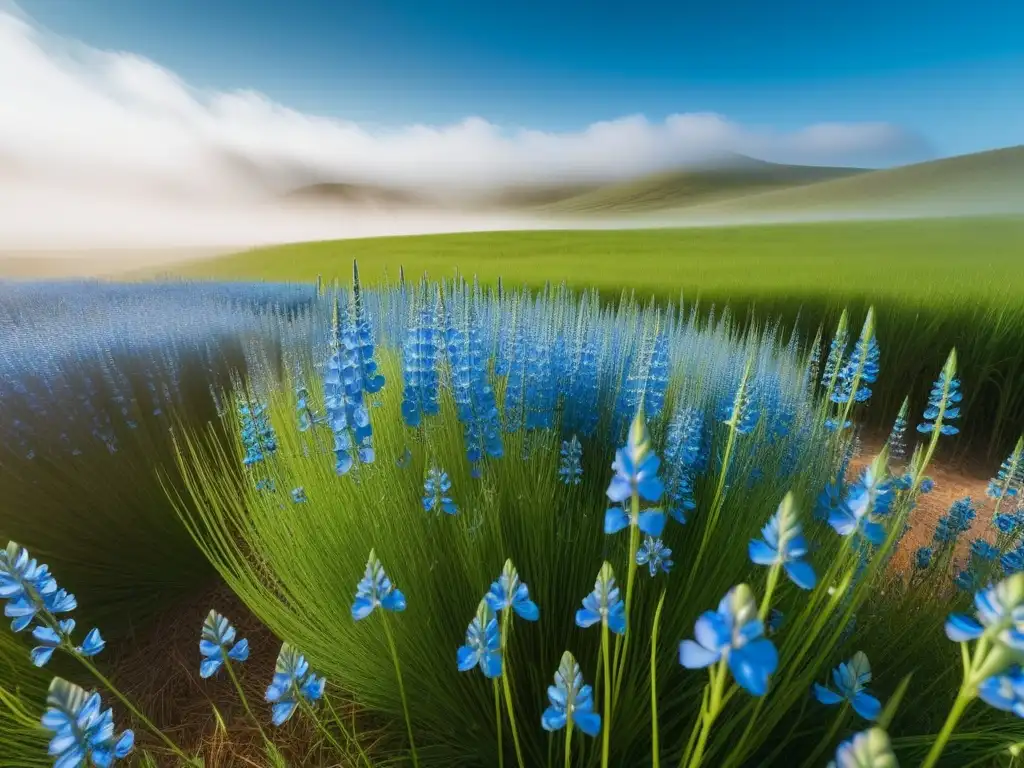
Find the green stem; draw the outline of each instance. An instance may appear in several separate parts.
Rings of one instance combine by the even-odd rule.
[[[602,730],[602,753],[601,764],[602,768],[608,768],[609,760],[610,735],[612,711],[611,704],[611,680],[609,653],[609,631],[607,618],[603,618],[602,625],[601,652],[605,679],[603,686],[605,720]]]
[[[499,768],[503,768],[504,764],[503,739],[503,733],[501,711],[501,703],[498,678],[492,678],[493,686],[497,735],[498,763]]]
[[[691,768],[697,768],[701,765],[712,727],[723,705],[724,689],[728,674],[724,659],[713,668],[710,699],[708,708],[702,719],[702,726],[690,764]]]
[[[715,526],[724,502],[724,494],[726,481],[736,436],[735,426],[730,426],[727,440],[722,459],[722,467],[711,507],[709,516],[702,535],[701,543],[688,576],[685,593],[688,594],[693,584],[693,580],[698,571],[712,531]],[[737,417],[736,408],[734,407],[732,421],[735,421]]]
[[[817,760],[833,740],[845,721],[849,705],[844,701],[831,727],[815,748],[809,757],[802,763],[802,768],[809,768],[817,764]]]
[[[629,557],[627,565],[627,582],[625,602],[626,630],[623,636],[617,637],[615,652],[615,674],[614,699],[618,701],[623,671],[625,666],[625,657],[628,646],[630,635],[632,597],[637,567],[636,556],[639,546],[640,531],[638,525],[640,510],[640,500],[639,493],[634,490],[631,501],[630,534]]]
[[[713,678],[713,670],[709,675],[709,681],[705,686],[703,690],[699,716],[695,722],[693,727],[685,749],[679,763],[679,768],[684,768],[688,764],[696,742],[697,736],[703,725],[704,714],[707,710],[710,695],[711,681]]]
[[[662,610],[667,591],[663,588],[656,608],[651,635],[650,678],[651,706],[652,736],[652,768],[660,768],[660,751],[657,706],[656,665],[657,657],[657,642]]]
[[[573,729],[571,717],[568,717],[566,725],[565,747],[564,762],[564,768],[570,768],[571,764],[571,740]]]
[[[87,658],[76,652],[72,652],[73,656],[111,693],[115,696],[136,719],[163,742],[167,748],[184,761],[186,765],[201,766],[197,761],[190,757],[133,705],[131,701],[118,690]]]
[[[967,691],[966,684],[961,688],[942,728],[936,738],[920,768],[933,768],[936,764],[963,713],[975,697]]]
[[[501,647],[503,664],[502,677],[502,685],[508,713],[515,751],[519,768],[525,768],[515,717],[511,687],[511,666],[507,650],[507,644],[511,620],[511,608],[505,608],[502,613]]]
[[[777,563],[770,568],[767,580],[765,592],[759,612],[759,617],[763,623],[766,620],[770,610],[771,604],[771,599],[777,585],[781,565]]]
[[[331,703],[329,698],[325,696],[324,700],[327,707],[331,712],[332,717],[346,738],[350,740],[355,746],[366,768],[373,768],[371,763],[367,755],[363,749],[356,735],[357,731],[354,712],[351,733],[347,731],[344,724]]]
[[[382,623],[384,627],[386,637],[391,653],[395,669],[403,710],[406,722],[413,764],[417,768],[419,765],[418,756],[415,744],[412,725],[400,665],[397,649],[389,624],[387,616],[382,614]]]

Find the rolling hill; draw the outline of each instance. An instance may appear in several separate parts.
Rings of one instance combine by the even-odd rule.
[[[853,177],[867,172],[860,169],[777,164],[742,156],[735,156],[720,164],[659,173],[624,182],[606,184],[592,190],[554,202],[545,207],[548,213],[620,213],[669,209],[746,196],[773,190],[805,186],[832,179]]]
[[[1024,213],[1024,145],[869,172],[787,189],[777,190],[689,207],[680,213],[693,216],[810,215],[851,215],[859,213],[874,215],[910,216]]]

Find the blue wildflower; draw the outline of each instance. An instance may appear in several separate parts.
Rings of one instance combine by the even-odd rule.
[[[802,589],[812,590],[816,583],[816,575],[811,565],[802,559],[808,552],[808,544],[804,536],[794,507],[792,493],[787,493],[776,512],[762,530],[763,539],[754,539],[749,542],[748,550],[751,561],[762,566],[782,566],[791,580]]]
[[[636,558],[637,565],[647,565],[652,578],[657,575],[659,570],[665,573],[669,572],[675,563],[671,560],[672,550],[665,545],[662,540],[647,535],[637,551]]]
[[[925,434],[932,433],[938,424],[939,432],[943,435],[956,435],[960,430],[948,422],[957,419],[960,414],[960,408],[956,405],[962,401],[959,379],[955,378],[956,355],[954,350],[950,354],[946,364],[934,384],[930,393],[928,402],[929,406],[924,413],[924,421],[916,427],[918,431]]]
[[[664,492],[664,486],[658,474],[660,460],[651,448],[642,409],[639,409],[631,426],[626,446],[618,450],[612,467],[615,473],[606,493],[611,502],[624,503],[635,494],[640,498],[652,502],[659,502]],[[635,525],[646,534],[657,537],[661,535],[665,521],[665,513],[660,509],[649,509],[641,511],[636,519],[621,507],[612,507],[607,510],[605,518],[605,534],[614,534],[631,525]]]
[[[508,558],[498,579],[492,583],[485,598],[488,604],[494,611],[499,612],[510,608],[523,619],[530,621],[537,621],[539,617],[539,607],[530,599],[527,585],[521,582],[517,571],[511,560]]]
[[[1000,559],[1000,564],[1005,576],[1010,576],[1014,574],[1024,572],[1024,544],[1002,555]]]
[[[978,579],[975,573],[971,569],[966,569],[958,572],[954,578],[955,585],[961,590],[965,592],[971,592],[976,590],[978,585]]]
[[[200,673],[201,678],[208,678],[216,674],[227,659],[241,663],[248,659],[249,652],[248,641],[244,638],[235,642],[236,630],[224,616],[211,609],[203,623],[199,648],[204,659],[201,664]]]
[[[118,734],[114,734],[113,715],[111,709],[101,710],[102,702],[98,692],[89,692],[57,676],[51,683],[47,694],[46,709],[41,719],[42,727],[54,733],[49,745],[49,755],[55,759],[55,768],[70,768],[88,765],[107,767],[130,754],[134,746],[134,734],[130,729]]]
[[[758,615],[758,608],[751,590],[746,584],[740,584],[729,591],[720,602],[717,611],[705,611],[695,623],[696,642],[685,639],[680,646],[679,656],[681,665],[690,669],[704,668],[725,659],[737,683],[753,695],[762,697],[767,691],[769,678],[778,666],[778,655],[774,644],[764,636],[764,626]]]
[[[892,499],[891,484],[881,478],[877,459],[872,466],[865,468],[858,482],[851,487],[844,502],[830,514],[828,522],[841,536],[849,536],[858,532],[877,547],[885,540],[885,530],[883,526],[871,518],[875,515],[886,514]]]
[[[266,411],[266,406],[255,402],[239,401],[238,406],[238,411],[241,421],[241,436],[245,453],[242,464],[249,466],[264,460],[267,455],[274,452],[277,447],[277,440]]]
[[[611,631],[620,635],[626,632],[626,621],[625,606],[620,597],[620,591],[615,581],[611,563],[605,562],[602,567],[595,582],[594,590],[583,599],[583,608],[576,611],[576,624],[583,629],[605,621]]]
[[[314,704],[323,696],[326,680],[309,671],[309,665],[304,656],[287,643],[283,643],[277,658],[274,675],[265,695],[266,701],[272,704],[272,721],[274,726],[281,726],[292,717],[301,700]]]
[[[324,389],[326,420],[334,437],[335,471],[340,475],[348,474],[357,461],[364,463],[372,463],[375,457],[372,441],[372,428],[369,412],[364,402],[362,372],[356,350],[359,346],[356,329],[342,325],[341,312],[336,299],[331,334],[331,352],[324,376]]]
[[[993,676],[988,678],[978,685],[978,696],[991,706],[1002,711],[1012,712],[1019,717],[1024,718],[1024,672],[1019,665],[1012,665],[1006,673]]]
[[[594,711],[593,694],[591,686],[585,684],[580,667],[571,653],[567,651],[562,656],[559,667],[554,676],[555,684],[548,688],[549,707],[543,712],[541,722],[543,728],[550,732],[562,730],[570,722],[584,733],[595,738],[601,730],[601,715]]]
[[[984,539],[975,539],[971,544],[971,556],[981,561],[986,562],[991,562],[996,560],[999,556],[999,549]]]
[[[297,487],[291,490],[291,496],[293,503],[303,503],[309,500],[308,499],[303,487]]]
[[[582,446],[574,433],[569,441],[562,441],[560,453],[560,463],[558,471],[563,483],[567,485],[580,485],[583,472],[581,464],[582,452]]]
[[[433,467],[427,472],[424,483],[422,503],[425,511],[443,510],[447,515],[454,515],[459,511],[449,493],[452,485],[447,473],[437,467]]]
[[[843,477],[841,473],[834,481],[827,484],[817,498],[813,515],[815,519],[822,521],[828,521],[835,512],[842,506],[845,489]]]
[[[881,704],[877,698],[867,693],[866,688],[872,677],[868,658],[863,652],[857,651],[849,662],[841,663],[832,671],[833,682],[838,692],[832,691],[829,687],[814,683],[814,693],[819,702],[828,706],[836,705],[844,701],[848,702],[859,715],[869,721],[876,721],[881,711]]]
[[[955,642],[965,642],[979,638],[984,634],[994,635],[997,642],[1015,651],[1024,651],[1024,574],[1015,574],[992,586],[978,591],[975,596],[976,619],[964,614],[951,614],[945,625],[945,631],[948,637]]]
[[[935,484],[934,480],[929,477],[924,477],[919,485],[919,489],[922,494],[926,494],[930,493],[934,490]]]
[[[402,592],[393,586],[374,550],[371,550],[363,577],[357,585],[356,597],[351,608],[351,612],[354,620],[358,621],[367,617],[379,606],[387,611],[398,612],[404,611],[406,607],[406,600]]]
[[[915,553],[915,567],[922,570],[927,569],[931,563],[933,555],[933,551],[931,547],[925,546],[921,546]]]
[[[999,513],[993,517],[993,524],[1001,534],[1008,535],[1012,535],[1016,533],[1020,526],[1021,520],[1016,514],[1008,513]]]
[[[989,482],[986,493],[991,498],[998,500],[1006,498],[1011,499],[1024,493],[1024,437],[1021,436],[1010,455],[1002,462],[996,476]]]
[[[840,371],[838,375],[837,385],[830,398],[832,402],[840,404],[852,402],[861,403],[867,401],[871,395],[871,390],[867,385],[876,382],[879,372],[879,359],[880,351],[871,327],[873,320],[873,311],[869,310],[863,333],[856,343],[847,362]]]
[[[707,462],[707,454],[705,450],[704,418],[700,411],[694,408],[678,408],[670,424],[666,438],[665,461],[667,467],[666,488],[666,503],[669,515],[681,524],[685,524],[689,513],[695,509],[694,486],[695,477],[703,470]]]
[[[828,764],[827,768],[900,768],[897,760],[892,751],[891,743],[887,734],[883,729],[876,727],[856,734],[850,739],[841,743],[838,748],[834,759]]]
[[[904,458],[906,454],[906,441],[905,437],[907,424],[907,419],[909,407],[909,398],[905,398],[902,404],[899,412],[894,422],[888,441],[889,453],[892,458],[899,460]]]
[[[457,663],[459,671],[469,671],[478,666],[486,678],[498,678],[502,673],[501,641],[498,622],[494,611],[484,598],[479,604],[476,615],[467,628],[465,644],[457,650]]]
[[[409,427],[418,427],[424,416],[436,415],[440,411],[439,396],[440,379],[438,369],[439,354],[442,342],[438,314],[439,297],[436,290],[431,293],[424,283],[420,292],[419,307],[413,311],[403,348],[403,397],[401,408],[403,418]]]
[[[374,358],[374,346],[373,333],[364,304],[357,266],[354,260],[353,265],[353,281],[349,311],[350,331],[346,336],[345,341],[357,362],[359,383],[366,393],[373,394],[380,391],[386,382],[384,376],[379,373],[377,364]]]

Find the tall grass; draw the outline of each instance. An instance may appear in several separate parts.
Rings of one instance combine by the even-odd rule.
[[[601,665],[601,633],[579,630],[572,618],[605,560],[613,565],[627,605],[629,631],[616,650],[610,764],[793,765],[834,750],[837,739],[860,727],[810,699],[811,687],[856,650],[867,650],[876,676],[871,688],[884,699],[900,691],[899,710],[885,717],[901,759],[921,759],[956,694],[958,650],[941,633],[951,603],[968,600],[951,590],[948,574],[933,570],[926,587],[889,567],[940,436],[924,442],[907,469],[913,481],[887,505],[871,501],[869,518],[883,533],[873,544],[859,533],[844,537],[813,515],[819,494],[849,453],[851,430],[830,430],[828,422],[862,415],[874,328],[869,318],[853,351],[842,354],[820,400],[817,371],[794,335],[785,343],[774,328],[739,329],[727,318],[701,321],[696,313],[630,302],[602,308],[595,294],[496,292],[458,283],[406,285],[363,298],[379,334],[371,334],[350,294],[338,294],[341,321],[333,346],[289,352],[300,373],[257,377],[232,394],[251,409],[230,422],[251,443],[229,450],[206,434],[183,431],[178,465],[188,491],[179,502],[183,520],[203,551],[236,593],[278,635],[302,650],[338,693],[391,718],[395,726],[383,752],[403,750],[406,718],[423,764],[492,765],[513,759],[509,734],[495,717],[496,690],[477,674],[458,674],[454,656],[482,596],[509,559],[540,609],[540,621],[503,623],[502,650],[511,691],[504,704],[520,765],[544,765],[571,748],[539,729],[545,689],[566,648],[580,661],[585,681],[608,686]],[[771,635],[781,658],[767,697],[757,699],[728,685],[724,667],[706,688],[704,674],[679,667],[677,643],[693,636],[694,621],[741,581],[783,618]],[[663,537],[674,553],[675,568],[653,580],[634,567],[637,533],[604,534],[610,464],[638,409],[653,435],[653,449],[665,459],[666,507],[688,521],[669,520]],[[805,531],[819,583],[810,593],[749,563],[747,547],[787,494]],[[371,550],[406,597],[409,607],[384,625],[351,620],[351,596]],[[946,751],[961,766],[986,758],[1024,736],[1021,726],[990,710],[974,710]],[[433,467],[447,473],[455,515],[426,511],[424,477]],[[273,447],[246,465],[254,435],[247,417],[256,402],[267,408]],[[319,379],[333,369],[345,385],[344,417],[315,411],[324,398]],[[561,443],[575,435],[582,444],[581,483],[563,483]],[[578,764],[597,764],[602,750],[586,741],[571,749]],[[378,365],[388,383],[379,391],[361,386]],[[875,479],[890,484],[886,452],[875,461]],[[882,493],[871,485],[844,490],[848,505],[855,493]],[[655,725],[660,752],[651,754]],[[396,677],[394,647],[402,661]]]

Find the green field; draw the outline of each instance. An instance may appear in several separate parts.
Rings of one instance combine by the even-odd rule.
[[[981,441],[986,452],[999,454],[1024,425],[1024,218],[967,218],[612,231],[535,231],[382,238],[296,244],[255,250],[181,266],[173,274],[184,277],[288,281],[347,280],[355,259],[366,281],[397,280],[401,268],[409,278],[426,273],[435,279],[461,274],[493,285],[500,276],[508,283],[540,287],[547,283],[599,289],[607,299],[632,291],[639,297],[678,298],[729,307],[742,318],[753,309],[758,317],[798,321],[808,335],[824,323],[826,336],[844,306],[850,309],[857,324],[870,303],[877,309],[884,372],[870,417],[877,427],[890,423],[910,381],[916,384],[910,394],[919,401],[952,345],[960,350],[965,387],[973,395],[965,411],[965,433]]]

